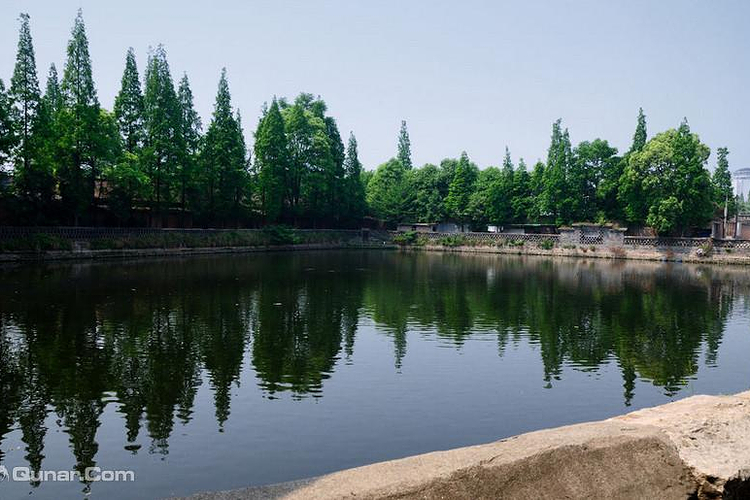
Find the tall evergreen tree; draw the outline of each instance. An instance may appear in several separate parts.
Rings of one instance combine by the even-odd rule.
[[[553,124],[553,128],[546,167],[544,171],[544,188],[542,194],[542,211],[546,214],[554,217],[555,222],[559,224],[571,222],[573,209],[574,195],[570,189],[569,180],[569,174],[572,162],[572,150],[569,135],[567,129],[563,131],[560,119]]]
[[[260,192],[260,205],[266,222],[276,222],[283,213],[289,163],[289,153],[284,126],[284,120],[279,109],[279,104],[275,97],[258,124],[258,128],[255,133],[255,168],[258,173]]]
[[[400,161],[405,170],[409,170],[413,167],[411,155],[411,145],[410,138],[407,127],[406,121],[402,120],[399,136],[397,160]]]
[[[143,96],[135,55],[133,48],[129,48],[126,57],[126,63],[121,82],[121,88],[115,99],[113,111],[117,120],[124,148],[129,153],[136,154],[142,145],[144,137],[143,113],[144,109]]]
[[[362,165],[358,157],[358,147],[356,138],[352,132],[349,137],[347,146],[346,157],[344,164],[345,178],[345,212],[350,220],[357,220],[364,216],[366,207],[365,192],[361,177],[362,169]]]
[[[232,110],[230,93],[225,69],[222,69],[212,120],[208,127],[201,154],[201,159],[205,181],[204,186],[209,220],[213,222],[220,218],[225,221],[239,216],[248,186],[246,166],[246,148],[240,125]]]
[[[202,130],[202,123],[200,117],[194,107],[193,95],[187,74],[184,74],[179,84],[177,96],[180,112],[181,135],[184,142],[184,156],[180,165],[180,203],[184,213],[187,206],[196,203],[199,197],[195,180],[198,175],[197,166]]]
[[[89,49],[82,12],[79,10],[72,29],[67,49],[67,57],[61,85],[65,110],[60,114],[61,150],[58,155],[59,161],[60,190],[65,205],[76,224],[88,205],[93,205],[95,198],[95,183],[99,177],[108,148],[108,143],[102,134],[109,130],[102,127],[100,108],[93,79]]]
[[[43,145],[41,129],[40,114],[42,104],[33,45],[30,29],[28,14],[22,13],[19,18],[21,22],[15,68],[11,81],[9,95],[16,138],[15,142],[14,161],[15,171],[14,182],[17,193],[36,223],[40,222],[44,212],[51,202],[54,189],[54,179],[52,166],[46,162],[41,153]]]
[[[12,76],[9,95],[17,131],[16,172],[22,176],[32,176],[33,146],[33,131],[38,114],[41,99],[34,51],[30,29],[28,14],[22,13],[19,18],[21,22],[15,68]]]
[[[478,174],[478,170],[476,166],[471,163],[466,152],[463,152],[460,158],[450,185],[448,195],[445,200],[446,208],[450,217],[463,224],[468,222],[471,214],[470,209],[470,200]]]
[[[0,78],[0,165],[4,165],[9,160],[15,139],[13,131],[12,114],[10,101],[7,94],[4,82]]]
[[[647,141],[647,130],[646,117],[644,113],[642,108],[639,108],[636,130],[634,134],[633,141],[630,151],[631,152],[641,151],[645,145]]]
[[[727,147],[721,147],[717,149],[717,166],[712,175],[712,181],[715,192],[715,201],[718,206],[726,209],[728,215],[733,215],[735,206],[731,173],[729,167],[728,156],[729,152]]]
[[[52,116],[56,116],[64,107],[64,100],[58,76],[57,68],[54,63],[50,66],[43,100],[48,109],[48,111]]]
[[[331,162],[326,173],[326,183],[327,215],[333,218],[334,223],[338,223],[342,216],[347,215],[344,211],[345,197],[345,169],[344,165],[345,159],[345,148],[340,135],[336,121],[333,117],[327,116],[324,118],[326,129],[326,134],[330,148]]]
[[[166,208],[173,198],[173,188],[183,154],[184,146],[181,130],[181,113],[164,47],[159,45],[149,56],[145,80],[144,105],[144,114],[145,136],[143,156],[144,165],[151,182],[151,204],[152,218],[156,217],[155,222],[160,225]]]

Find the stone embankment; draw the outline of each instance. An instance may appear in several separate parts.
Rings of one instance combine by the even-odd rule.
[[[351,469],[308,481],[270,487],[195,495],[192,500],[261,498],[316,499],[612,499],[750,499],[750,391],[734,396],[697,396],[603,421],[582,424],[525,434],[489,444],[438,452]]]

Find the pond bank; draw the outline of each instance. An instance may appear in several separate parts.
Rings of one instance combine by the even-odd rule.
[[[717,264],[750,265],[750,253],[744,250],[731,250],[715,248],[709,253],[702,253],[701,248],[665,247],[610,247],[593,245],[570,248],[559,247],[547,248],[532,245],[510,246],[468,245],[451,246],[427,244],[423,245],[405,245],[400,248],[406,251],[435,251],[444,252],[522,255],[611,259],[651,261],[682,262],[688,263]]]
[[[324,499],[354,498],[365,499],[501,498],[514,499],[600,498],[617,499],[647,498],[676,499],[694,498],[699,500],[750,498],[750,391],[733,396],[697,396],[606,420],[529,433],[488,444],[426,454],[343,471],[308,481],[268,487],[194,495],[190,500],[219,500],[261,498]]]
[[[38,252],[0,252],[0,263],[47,261],[82,260],[127,259],[158,257],[174,257],[196,255],[236,254],[265,252],[320,250],[361,249],[376,249],[391,248],[390,245],[377,244],[353,243],[306,243],[301,244],[230,247],[203,247],[116,249],[93,250],[84,248],[73,250],[53,250]]]

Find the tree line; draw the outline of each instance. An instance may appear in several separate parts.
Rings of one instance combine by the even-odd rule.
[[[718,149],[716,168],[712,175],[706,167],[711,150],[690,129],[686,119],[678,127],[658,134],[649,140],[644,112],[640,108],[631,148],[624,154],[618,156],[618,150],[603,139],[585,140],[573,148],[568,130],[563,128],[561,120],[554,122],[546,161],[537,161],[530,170],[522,158],[515,165],[507,147],[500,167],[491,166],[481,170],[464,151],[458,159],[445,159],[439,165],[427,164],[419,168],[411,167],[408,132],[402,127],[398,156],[381,165],[370,175],[366,176],[366,197],[370,210],[378,217],[395,223],[403,221],[428,222],[451,220],[471,225],[478,229],[488,224],[533,223],[569,224],[575,222],[616,222],[651,227],[663,234],[683,233],[691,228],[702,227],[718,212],[726,207],[730,216],[738,208],[733,192],[726,147]]]
[[[50,67],[44,92],[40,88],[28,14],[21,14],[16,64],[8,89],[0,79],[0,217],[4,211],[17,224],[193,225],[231,227],[281,223],[317,227],[358,227],[366,215],[389,224],[451,220],[479,228],[488,224],[600,222],[620,221],[629,225],[649,225],[664,234],[679,234],[704,225],[722,208],[733,214],[738,204],[733,194],[726,148],[719,148],[713,176],[706,167],[710,152],[686,122],[648,139],[645,114],[640,110],[631,148],[622,155],[604,139],[585,140],[574,147],[560,119],[554,123],[546,161],[537,161],[530,169],[521,158],[515,164],[507,147],[501,165],[481,169],[465,154],[415,168],[411,158],[411,144],[406,122],[402,122],[396,156],[369,172],[359,162],[356,136],[350,134],[346,145],[322,98],[303,93],[291,101],[275,97],[262,110],[251,149],[246,144],[240,112],[232,104],[226,69],[220,76],[213,114],[206,130],[194,107],[192,90],[186,73],[175,85],[163,45],[150,50],[142,80],[133,49],[127,51],[121,85],[111,112],[102,107],[97,97],[83,16],[79,10],[73,26],[61,79],[54,64]]]
[[[111,112],[103,108],[98,100],[83,16],[79,10],[71,34],[61,80],[54,64],[50,67],[44,92],[40,87],[28,14],[21,14],[16,64],[8,89],[0,79],[0,166],[9,165],[0,179],[0,202],[16,224],[164,224],[172,213],[171,224],[184,224],[187,213],[196,224],[208,226],[240,226],[276,222],[318,225],[358,224],[365,210],[356,139],[352,133],[345,148],[334,118],[326,115],[325,101],[303,93],[292,102],[276,98],[264,109],[255,134],[254,161],[245,141],[240,112],[232,104],[226,69],[221,72],[212,118],[205,131],[193,102],[193,94],[186,74],[175,84],[163,45],[150,50],[142,82],[133,48],[127,51],[121,85]]]

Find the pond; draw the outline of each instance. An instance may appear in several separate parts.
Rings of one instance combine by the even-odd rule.
[[[0,482],[0,498],[157,498],[281,482],[414,454],[486,442],[537,429],[599,419],[701,393],[734,393],[750,388],[750,274],[744,269],[659,263],[398,252],[385,250],[255,254],[138,261],[17,266],[0,269],[0,466],[45,471],[132,471],[135,481],[87,481],[73,475]]]

